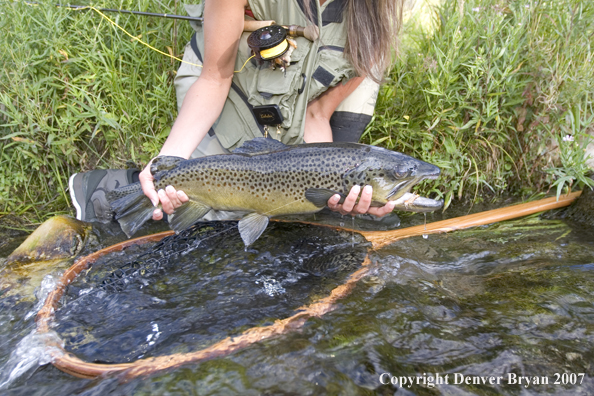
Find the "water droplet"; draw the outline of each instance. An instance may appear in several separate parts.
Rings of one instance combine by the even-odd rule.
[[[355,216],[352,216],[352,229],[354,230],[355,228]],[[354,248],[355,240],[354,236],[354,232],[353,230],[352,233],[352,248]]]
[[[421,236],[425,239],[428,239],[428,234],[424,234]]]

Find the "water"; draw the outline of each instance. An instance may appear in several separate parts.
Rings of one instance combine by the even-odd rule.
[[[585,395],[594,393],[594,276],[594,233],[559,221],[533,217],[465,231],[406,239],[371,254],[372,270],[331,313],[309,320],[300,330],[255,344],[231,355],[126,382],[113,378],[94,380],[78,379],[44,364],[44,352],[34,353],[33,318],[27,316],[36,303],[13,296],[0,298],[0,362],[4,382],[8,372],[19,374],[1,394],[15,395],[193,394],[202,395],[323,395],[327,394],[428,395],[535,395],[540,394]],[[110,274],[114,266],[143,251],[134,249],[98,264],[70,287],[57,314],[56,332],[69,350],[90,361],[123,362],[145,357],[196,350],[253,326],[264,326],[292,314],[296,308],[325,296],[359,266],[367,249],[357,234],[352,248],[352,233],[339,233],[318,227],[275,224],[245,252],[238,235],[232,231],[204,243],[158,272],[135,277],[122,292],[103,290],[99,281]],[[97,230],[100,240],[115,238],[103,230]],[[22,357],[23,346],[30,346],[30,356]],[[15,373],[15,362],[28,369]],[[0,257],[6,257],[8,251],[0,250]]]

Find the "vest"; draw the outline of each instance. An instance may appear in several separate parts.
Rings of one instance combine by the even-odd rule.
[[[307,104],[328,89],[355,76],[354,68],[343,55],[347,33],[343,16],[346,0],[329,0],[322,6],[315,0],[311,0],[312,4],[313,22],[318,26],[320,33],[319,39],[313,42],[303,37],[294,38],[298,46],[291,55],[291,63],[284,74],[280,69],[272,70],[266,62],[260,66],[254,57],[248,61],[242,71],[234,75],[231,88],[219,119],[213,126],[214,133],[225,148],[232,149],[239,146],[245,141],[264,135],[264,127],[257,122],[252,110],[254,106],[274,104],[278,105],[284,118],[278,135],[276,126],[269,129],[269,136],[279,140],[286,144],[298,144],[303,142],[305,115]],[[306,18],[303,0],[248,0],[249,6],[256,20],[273,20],[280,25],[297,25],[304,26],[313,23]],[[241,37],[234,70],[240,70],[244,64],[253,54],[247,44],[248,32],[244,32]],[[191,23],[196,32],[194,50],[200,52],[196,54],[201,61],[204,50],[204,37],[201,24]],[[192,16],[202,16],[203,4],[186,6],[187,13]]]

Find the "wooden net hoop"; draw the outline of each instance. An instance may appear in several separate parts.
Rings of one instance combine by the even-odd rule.
[[[307,306],[297,309],[294,315],[285,319],[275,321],[272,325],[248,329],[238,336],[228,337],[204,349],[197,351],[143,359],[128,363],[114,364],[102,364],[86,362],[65,350],[62,344],[56,340],[46,343],[46,349],[51,355],[53,365],[62,371],[77,377],[90,379],[108,375],[121,374],[127,379],[177,367],[194,362],[225,356],[252,344],[300,328],[309,317],[319,317],[332,310],[336,302],[349,294],[359,280],[369,272],[370,259],[367,255],[361,268],[349,276],[346,282],[332,290],[329,296],[318,300]],[[441,233],[503,221],[570,205],[582,192],[576,192],[559,198],[549,198],[428,224],[390,231],[354,231],[359,233],[372,243],[373,250],[380,249],[391,243],[412,236]],[[129,246],[158,241],[167,236],[172,235],[172,230],[122,242],[98,251],[80,259],[63,274],[56,287],[47,297],[43,306],[36,316],[37,333],[46,333],[50,331],[59,302],[67,286],[84,270],[90,267],[99,257],[112,252],[119,251]],[[338,229],[352,231],[343,227]]]

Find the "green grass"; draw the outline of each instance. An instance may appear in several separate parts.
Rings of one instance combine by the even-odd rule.
[[[592,45],[594,30],[594,3],[574,0],[542,1],[449,1],[432,12],[436,29],[430,33],[420,23],[409,23],[403,37],[403,49],[380,93],[376,114],[361,141],[390,147],[441,166],[444,176],[424,186],[425,191],[445,198],[448,204],[454,199],[475,201],[505,194],[530,195],[589,183],[583,148],[594,127],[594,71]],[[69,174],[96,168],[124,168],[128,162],[143,164],[155,155],[166,137],[177,114],[172,80],[179,64],[128,37],[92,11],[78,11],[54,7],[47,0],[38,6],[0,0],[0,149],[0,216],[17,216],[27,223],[39,222],[56,213],[70,212],[66,187]],[[112,14],[108,15],[135,36],[164,51],[180,56],[192,30],[187,23],[157,18]],[[105,0],[95,6],[183,14],[183,6],[175,1]],[[567,134],[574,137],[573,143],[563,139]]]
[[[71,173],[102,167],[124,167],[127,161],[145,163],[157,152],[167,135],[176,115],[175,95],[172,82],[177,67],[176,62],[145,47],[118,30],[93,11],[76,11],[52,6],[50,1],[33,7],[20,2],[1,1],[0,6],[0,61],[4,66],[0,72],[0,215],[13,214],[33,222],[42,220],[53,214],[69,210],[69,198],[66,191],[68,177]],[[189,24],[163,19],[111,14],[109,16],[128,31],[157,48],[180,55],[190,33]],[[174,13],[184,11],[172,1],[166,3],[130,0],[119,3],[107,3],[102,5],[134,10]]]
[[[594,3],[572,0],[546,1],[462,1],[446,0],[442,7],[434,10],[435,30],[431,35],[419,27],[406,32],[402,53],[381,92],[374,120],[364,137],[366,143],[381,144],[442,166],[443,176],[427,188],[445,197],[447,205],[455,198],[475,200],[506,194],[529,195],[547,191],[555,185],[560,193],[564,187],[587,184],[592,185],[592,181],[584,176],[587,170],[583,148],[589,140],[587,134],[593,132],[594,68],[592,48],[594,29]],[[563,141],[565,135],[572,135],[574,142]]]

